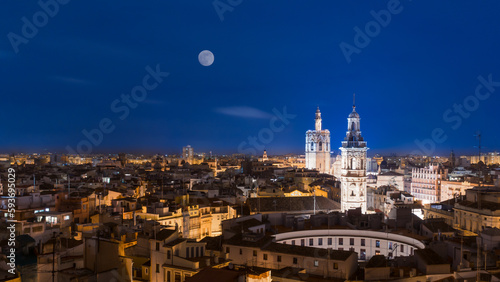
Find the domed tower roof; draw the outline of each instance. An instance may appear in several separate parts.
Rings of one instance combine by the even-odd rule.
[[[353,106],[353,111],[350,113],[349,118],[359,118],[359,114],[355,111],[355,106]]]

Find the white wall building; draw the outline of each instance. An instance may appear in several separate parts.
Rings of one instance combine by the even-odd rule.
[[[345,138],[340,148],[342,157],[341,182],[341,210],[344,211],[356,208],[361,208],[362,213],[366,213],[367,207],[367,199],[366,201],[367,189],[366,158],[368,149],[360,131],[360,118],[353,104],[353,110],[348,118],[348,130]]]
[[[322,130],[322,123],[321,114],[318,106],[316,113],[315,124],[315,130],[308,130],[306,133],[306,144],[305,148],[306,162],[306,168],[311,169],[315,169],[322,173],[331,173],[330,168],[330,133],[328,129]]]
[[[414,250],[419,249],[424,249],[425,245],[419,240],[409,237],[403,235],[383,232],[363,230],[327,229],[319,229],[317,230],[306,230],[282,233],[275,235],[276,242],[289,245],[295,245],[319,248],[331,248],[335,250],[350,250],[356,252],[360,261],[368,261],[373,255],[383,255],[389,258],[393,258],[399,256],[409,256],[414,254]]]
[[[441,191],[442,181],[447,180],[447,170],[440,165],[431,165],[425,168],[413,168],[412,173],[411,194],[414,195],[417,200],[421,200],[423,204],[428,204],[442,201],[441,200]]]

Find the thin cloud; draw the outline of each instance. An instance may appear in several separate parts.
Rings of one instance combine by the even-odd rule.
[[[215,112],[226,115],[244,118],[263,119],[267,119],[272,117],[272,115],[270,114],[255,108],[243,106],[236,106],[234,107],[217,108],[216,107]]]
[[[62,82],[70,84],[88,85],[93,84],[92,82],[87,80],[73,77],[57,76],[52,76],[51,79]]]

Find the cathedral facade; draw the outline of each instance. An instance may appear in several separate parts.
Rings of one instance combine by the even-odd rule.
[[[330,173],[330,132],[326,129],[322,130],[322,123],[321,114],[318,106],[316,113],[315,122],[315,130],[308,130],[306,133],[306,139],[305,154],[306,168],[311,169],[315,169],[322,173]]]
[[[360,129],[360,118],[358,113],[356,112],[354,102],[353,104],[353,109],[348,118],[348,128],[346,136],[342,142],[342,147],[339,148],[341,152],[341,171],[340,175],[341,187],[341,210],[344,211],[356,208],[361,208],[362,213],[366,213],[367,205],[367,173],[366,175],[367,144],[362,137]]]

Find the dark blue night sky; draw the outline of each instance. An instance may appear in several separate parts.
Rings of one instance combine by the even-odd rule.
[[[346,118],[352,109],[352,93],[356,93],[356,108],[361,117],[361,128],[371,153],[408,153],[418,150],[432,154],[448,154],[452,148],[458,155],[474,152],[475,132],[481,130],[486,151],[500,150],[499,109],[500,99],[500,58],[500,1],[401,1],[399,5],[393,1],[291,1],[221,0],[215,3],[219,9],[227,9],[220,18],[212,1],[71,1],[60,8],[34,36],[12,47],[12,33],[23,37],[23,16],[32,22],[35,14],[43,10],[36,1],[2,1],[0,33],[1,86],[0,117],[0,152],[66,151],[67,146],[74,148],[83,140],[87,140],[82,131],[98,128],[101,120],[108,118],[114,127],[112,132],[103,134],[102,143],[92,146],[92,152],[110,152],[179,153],[182,147],[190,143],[197,152],[235,153],[244,148],[246,153],[252,145],[240,145],[253,136],[268,133],[275,109],[281,112],[285,106],[288,113],[297,116],[266,140],[265,147],[269,154],[302,153],[304,149],[305,131],[314,128],[315,107],[320,106],[323,117],[323,127],[331,131],[332,149],[338,148],[347,128]],[[122,119],[121,113],[111,110],[112,102],[142,83],[147,67],[157,67],[170,74]],[[369,44],[355,44],[356,26],[363,31],[374,19],[373,11],[388,10],[388,5],[397,11],[378,30],[372,29]],[[207,49],[215,54],[215,62],[208,68],[198,62],[198,53]],[[356,49],[349,64],[340,47],[342,41]],[[436,141],[419,148],[415,140],[433,139],[433,134]]]

